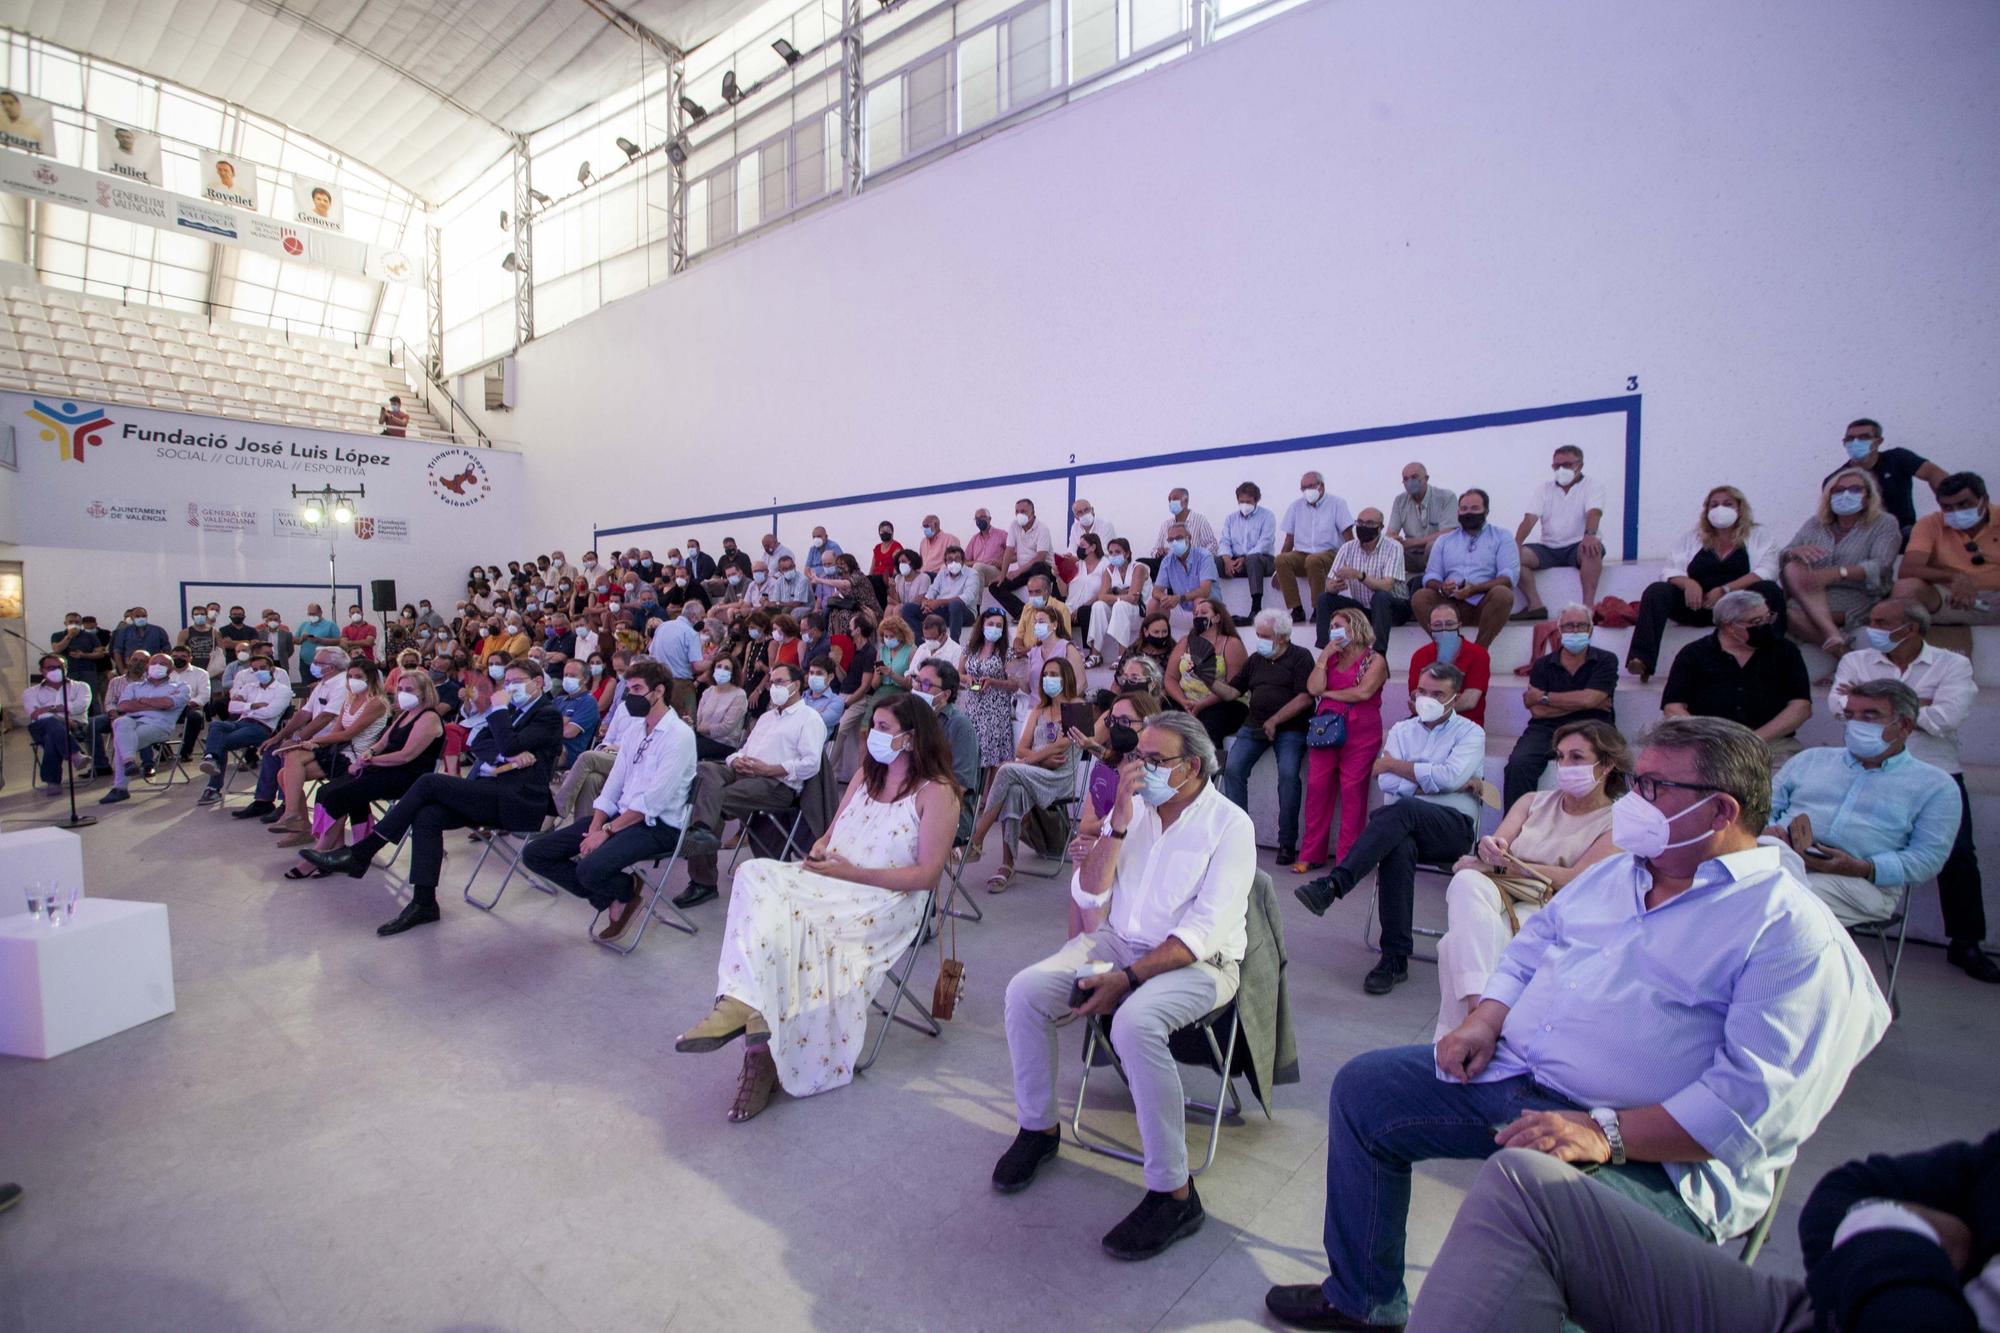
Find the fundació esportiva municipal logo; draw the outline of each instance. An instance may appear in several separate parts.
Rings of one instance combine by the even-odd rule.
[[[58,444],[62,461],[85,462],[85,447],[101,444],[100,434],[111,425],[111,420],[101,408],[80,406],[72,401],[54,404],[35,399],[34,406],[25,415],[42,426],[38,437]]]
[[[439,452],[429,461],[427,473],[429,487],[438,498],[450,506],[463,508],[476,504],[491,492],[491,478],[485,466],[471,451],[460,447]]]

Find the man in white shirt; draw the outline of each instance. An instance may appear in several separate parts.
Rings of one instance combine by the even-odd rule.
[[[1949,856],[1936,878],[1948,941],[1948,960],[1979,981],[2000,984],[2000,967],[1982,951],[1985,929],[1983,887],[1975,852],[1972,815],[1959,752],[1958,731],[1976,702],[1977,688],[1970,661],[1965,656],[1927,643],[1931,614],[1915,600],[1892,599],[1877,604],[1869,613],[1864,643],[1840,658],[1829,699],[1831,712],[1838,717],[1846,706],[1848,689],[1862,680],[1896,679],[1916,691],[1920,706],[1916,729],[1905,742],[1908,754],[1951,775],[1961,797],[1961,821]]]
[[[626,677],[622,711],[641,722],[639,736],[627,737],[589,816],[532,839],[523,849],[522,864],[533,873],[585,899],[608,919],[596,938],[607,941],[617,940],[641,913],[643,880],[626,872],[633,864],[670,855],[681,835],[676,825],[686,809],[697,763],[694,731],[671,710],[672,677],[659,663],[648,660],[633,664]]]
[[[20,704],[27,717],[29,733],[41,751],[40,779],[48,796],[61,792],[62,765],[80,755],[70,728],[87,726],[91,700],[91,687],[80,681],[69,679],[62,656],[48,653],[39,662],[40,680],[25,690]]]
[[[1276,532],[1282,541],[1274,561],[1274,580],[1296,624],[1306,623],[1311,613],[1302,603],[1298,579],[1303,575],[1312,596],[1324,585],[1338,547],[1352,535],[1353,518],[1344,498],[1327,492],[1322,475],[1315,470],[1302,474],[1299,498],[1288,507]]]
[[[1004,577],[988,586],[995,600],[1018,620],[1023,602],[1016,591],[1038,574],[1055,580],[1052,538],[1046,526],[1037,519],[1033,501],[1024,498],[1017,501],[1014,522],[1008,533],[1002,559],[1005,564]]]
[[[1219,555],[1219,542],[1213,525],[1205,516],[1190,509],[1190,493],[1185,487],[1175,487],[1169,493],[1167,500],[1168,517],[1162,520],[1156,532],[1155,544],[1148,564],[1157,576],[1159,563],[1166,556],[1172,528],[1185,525],[1191,545],[1205,550],[1212,556]]]
[[[1074,503],[1072,508],[1073,520],[1070,526],[1065,550],[1074,552],[1086,534],[1095,534],[1101,543],[1109,543],[1117,534],[1112,523],[1096,513],[1093,502],[1080,496]]]
[[[257,746],[261,764],[252,803],[231,812],[233,818],[276,820],[279,808],[275,803],[284,758],[283,747],[303,743],[335,719],[346,698],[345,674],[349,654],[337,646],[323,645],[312,653],[306,673],[315,681],[305,699],[284,724]]]
[[[801,789],[819,771],[827,741],[826,727],[817,712],[802,703],[802,674],[792,664],[780,663],[769,668],[768,708],[758,719],[742,747],[722,761],[701,761],[693,785],[692,810],[682,845],[689,873],[688,888],[673,901],[684,910],[717,898],[717,830],[730,819],[744,819],[746,832],[756,812],[788,811],[796,807]]]
[[[189,703],[183,715],[183,738],[180,757],[183,762],[191,760],[199,745],[214,680],[204,663],[196,665],[195,656],[186,645],[172,649],[173,666],[170,678],[186,686],[189,694]]]
[[[257,746],[269,739],[292,701],[292,691],[270,652],[261,649],[253,651],[231,687],[225,714],[210,726],[200,769],[210,776],[197,802],[203,806],[220,802],[229,754],[237,750]],[[344,675],[334,677],[334,683],[344,690]]]
[[[1056,1156],[1060,1136],[1054,1089],[1058,1027],[1075,1016],[1110,1017],[1111,1042],[1129,1082],[1144,1151],[1145,1199],[1102,1240],[1107,1251],[1121,1259],[1149,1258],[1200,1227],[1204,1214],[1188,1172],[1182,1083],[1167,1038],[1235,997],[1247,939],[1247,911],[1257,856],[1252,821],[1212,783],[1220,765],[1202,724],[1182,712],[1149,717],[1140,733],[1135,761],[1125,766],[1104,833],[1083,857],[1070,891],[1092,928],[1011,979],[1005,996],[1005,1024],[1015,1080],[1019,1134],[993,1170],[993,1187],[1006,1194],[1025,1189],[1042,1163]],[[1073,984],[1087,994],[1080,1008],[1069,1007]]]
[[[1512,615],[1515,620],[1545,620],[1549,612],[1537,595],[1533,571],[1543,568],[1577,568],[1580,575],[1583,605],[1594,606],[1605,553],[1600,531],[1604,507],[1602,489],[1594,478],[1585,478],[1583,451],[1576,445],[1564,445],[1553,451],[1551,479],[1537,488],[1529,510],[1518,525],[1515,540],[1520,549],[1519,590],[1523,605]],[[1539,522],[1542,541],[1528,544],[1527,538]]]

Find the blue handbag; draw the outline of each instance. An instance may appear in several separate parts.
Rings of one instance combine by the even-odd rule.
[[[1336,711],[1329,710],[1317,713],[1309,720],[1306,737],[1307,746],[1314,749],[1337,748],[1345,744],[1347,715],[1344,710]]]

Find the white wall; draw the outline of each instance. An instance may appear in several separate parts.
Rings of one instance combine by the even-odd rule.
[[[1635,374],[1645,399],[1642,551],[1668,547],[1711,483],[1734,481],[1788,534],[1852,414],[1881,417],[1891,437],[1955,466],[1993,466],[1989,429],[2000,400],[2000,274],[1991,246],[2000,221],[2000,8],[1979,0],[1766,0],[1609,7],[1577,1],[1330,0],[1001,135],[717,257],[524,348],[514,434],[529,448],[534,542],[580,543],[593,523],[609,525],[1063,464],[1617,395]],[[1336,487],[1382,504],[1407,445],[1341,451],[1325,465]],[[1160,499],[1153,481],[1093,497],[1124,529],[1150,528]],[[1540,453],[1437,474],[1445,484],[1498,486],[1510,468],[1545,469]],[[1288,495],[1297,475],[1272,465],[1265,489]]]

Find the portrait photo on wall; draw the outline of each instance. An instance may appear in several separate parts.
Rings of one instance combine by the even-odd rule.
[[[49,103],[11,89],[0,89],[0,145],[22,151],[54,155],[52,108]]]
[[[233,155],[205,149],[201,154],[202,170],[202,195],[209,201],[251,211],[258,210],[256,165]]]
[[[155,186],[163,184],[161,140],[153,133],[100,118],[97,124],[97,168],[100,172]]]

